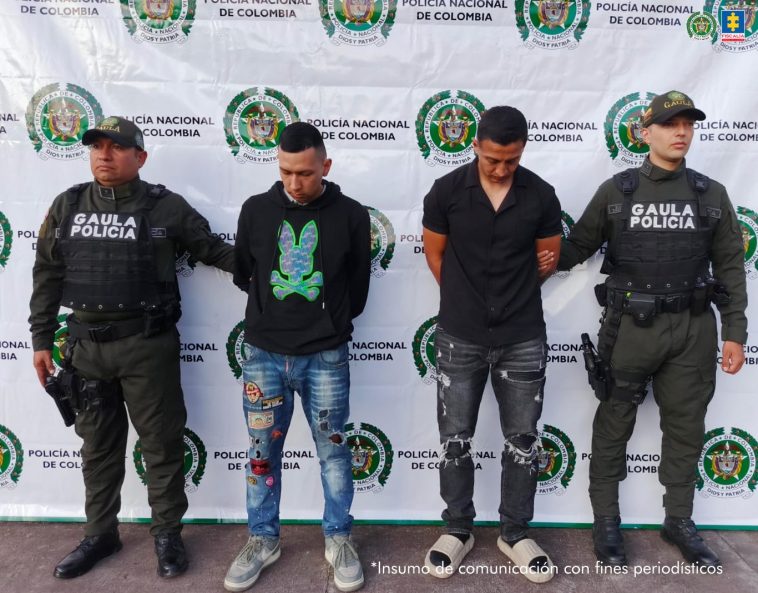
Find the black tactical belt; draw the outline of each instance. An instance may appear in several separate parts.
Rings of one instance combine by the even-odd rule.
[[[654,304],[656,313],[679,313],[684,311],[690,307],[692,300],[692,293],[679,293],[664,295],[654,295],[617,290],[607,289],[606,298],[608,306],[620,310],[625,313],[630,312],[630,303],[640,300],[646,300]]]
[[[108,342],[146,332],[150,329],[149,335],[153,335],[168,328],[171,323],[168,318],[163,318],[157,323],[153,317],[149,328],[145,317],[143,316],[131,319],[114,321],[98,324],[85,323],[77,320],[72,314],[67,321],[69,336],[73,339],[81,339],[88,340],[98,343]]]

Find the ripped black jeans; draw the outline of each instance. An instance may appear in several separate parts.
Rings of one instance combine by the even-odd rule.
[[[480,405],[488,374],[498,403],[501,429],[505,440],[501,461],[500,531],[504,539],[513,540],[523,536],[533,515],[534,502],[538,473],[538,438],[537,423],[542,412],[547,348],[543,337],[520,343],[498,347],[482,346],[453,337],[438,325],[435,340],[438,381],[437,418],[444,454],[440,467],[440,493],[447,506],[442,515],[449,533],[470,533],[476,515],[472,499],[474,488],[474,463],[471,456],[471,441],[474,434]]]

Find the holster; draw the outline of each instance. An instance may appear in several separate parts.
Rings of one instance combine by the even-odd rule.
[[[71,374],[64,370],[57,375],[47,377],[45,383],[45,391],[52,397],[63,420],[66,428],[74,424],[76,414],[74,405],[72,402],[72,392],[70,386],[70,381],[60,375]]]
[[[596,396],[599,401],[606,401],[610,395],[610,365],[600,357],[594,345],[590,339],[588,333],[581,334],[582,349],[585,365],[588,375],[588,381]]]

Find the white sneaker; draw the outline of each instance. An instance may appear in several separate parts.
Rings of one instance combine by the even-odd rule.
[[[337,589],[344,592],[356,591],[364,585],[364,577],[362,567],[355,547],[349,536],[341,535],[325,537],[325,557],[334,570],[334,581]]]
[[[247,541],[229,568],[224,581],[224,587],[227,591],[240,592],[250,588],[257,580],[263,568],[267,567],[279,559],[281,552],[279,544],[279,537],[252,536]]]

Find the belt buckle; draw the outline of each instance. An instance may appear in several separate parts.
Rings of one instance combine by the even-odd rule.
[[[113,329],[112,325],[109,324],[105,325],[101,325],[88,328],[89,339],[94,342],[98,343],[112,341],[113,339]]]

